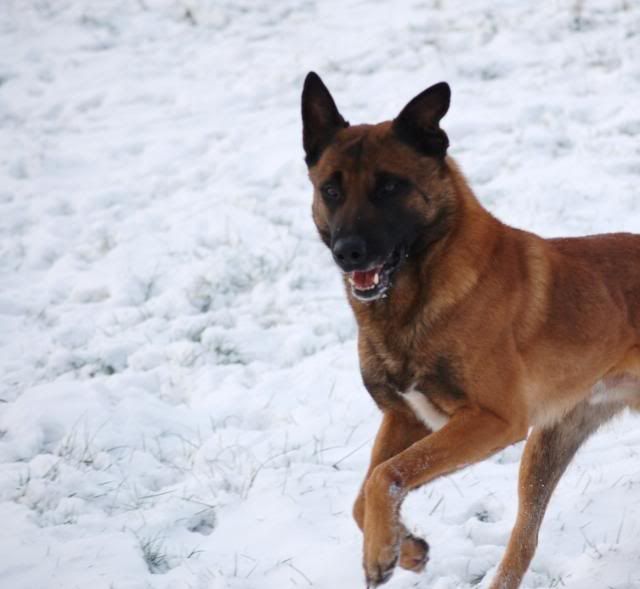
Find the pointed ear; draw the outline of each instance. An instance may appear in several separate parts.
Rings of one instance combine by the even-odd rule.
[[[439,126],[439,122],[445,115],[449,108],[451,93],[449,85],[445,82],[440,82],[423,91],[409,102],[393,122],[393,129],[397,137],[402,141],[408,144],[422,154],[433,157],[444,158],[449,142],[446,133]]]
[[[308,166],[314,165],[318,160],[322,152],[331,141],[338,130],[350,126],[340,114],[330,93],[318,75],[314,72],[310,72],[305,79],[302,96],[303,144],[306,155],[305,160]]]

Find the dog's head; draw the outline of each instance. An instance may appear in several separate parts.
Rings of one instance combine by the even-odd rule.
[[[313,217],[321,238],[330,249],[336,262],[348,278],[352,294],[359,300],[374,301],[388,292],[394,279],[408,260],[417,259],[449,231],[454,204],[447,183],[447,166],[445,160],[449,140],[438,124],[449,108],[450,90],[446,82],[432,86],[411,100],[394,120],[374,125],[350,126],[340,114],[331,95],[319,77],[313,72],[306,77],[302,97],[303,142],[310,178],[314,188]]]

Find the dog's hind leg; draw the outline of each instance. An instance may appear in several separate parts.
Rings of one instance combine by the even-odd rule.
[[[528,438],[521,462],[519,478],[519,507],[517,519],[497,574],[489,589],[517,589],[520,585],[536,549],[539,531],[544,514],[551,496],[560,478],[580,446],[599,426],[621,410],[624,405],[616,403],[592,403],[584,401],[565,416],[560,422],[544,428],[534,428]]]
[[[353,516],[359,528],[364,530],[365,497],[364,492],[365,484],[375,467],[396,455],[432,432],[414,417],[406,413],[392,410],[388,410],[384,413],[382,422],[376,437],[371,455],[370,465],[353,508]],[[421,571],[427,563],[429,546],[425,541],[414,536],[405,530],[401,548],[399,563],[403,568],[417,572]]]

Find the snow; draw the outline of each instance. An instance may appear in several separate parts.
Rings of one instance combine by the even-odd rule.
[[[326,588],[363,586],[360,535],[350,517],[379,417],[359,379],[354,326],[337,273],[310,220],[310,192],[302,157],[298,96],[307,70],[319,71],[344,114],[351,122],[387,120],[425,86],[445,78],[453,88],[452,107],[444,122],[455,155],[484,204],[505,221],[550,236],[623,230],[640,232],[640,5],[624,0],[559,0],[539,3],[448,0],[377,2],[230,0],[5,0],[0,11],[0,527],[0,586],[15,589],[183,589]],[[626,415],[591,440],[579,454],[554,495],[542,531],[540,544],[524,588],[620,589],[640,586],[639,419]],[[431,542],[431,561],[421,577],[398,570],[388,586],[448,589],[486,586],[499,561],[515,517],[519,444],[482,463],[411,494],[403,509],[410,528]]]

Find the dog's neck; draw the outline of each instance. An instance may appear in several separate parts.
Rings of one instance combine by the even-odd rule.
[[[349,293],[349,300],[360,328],[371,329],[384,329],[391,321],[395,325],[408,325],[417,321],[426,326],[436,321],[451,310],[473,290],[490,264],[493,248],[486,244],[496,244],[503,234],[502,224],[481,205],[453,160],[449,158],[445,160],[447,187],[455,197],[456,207],[451,216],[451,226],[445,235],[418,255],[409,258],[396,277],[393,285],[387,296],[376,301],[368,303],[359,301]],[[479,243],[484,244],[482,249],[476,247]]]

